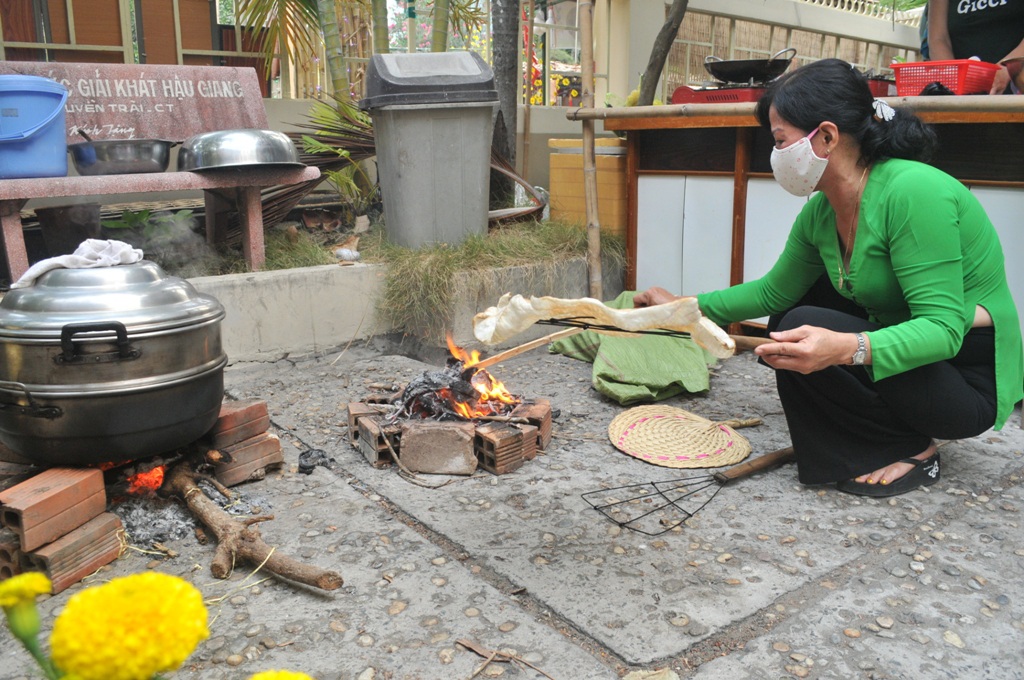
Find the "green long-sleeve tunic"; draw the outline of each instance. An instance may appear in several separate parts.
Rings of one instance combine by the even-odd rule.
[[[996,344],[997,408],[995,427],[1000,429],[1024,393],[1024,353],[1018,316],[1006,279],[1003,253],[995,229],[975,196],[956,179],[927,164],[895,159],[874,164],[862,195],[855,242],[842,294],[866,310],[870,319],[884,327],[868,333],[873,363],[868,369],[875,380],[955,356],[974,319],[976,304],[986,308],[994,321]],[[823,273],[837,286],[842,256],[834,212],[823,193],[814,194],[797,217],[780,258],[764,277],[723,290],[697,295],[703,314],[721,324],[782,312],[793,306]]]

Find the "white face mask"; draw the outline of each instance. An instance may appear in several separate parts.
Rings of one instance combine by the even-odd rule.
[[[770,160],[775,179],[788,192],[797,196],[807,196],[812,193],[823,174],[828,163],[828,159],[817,156],[814,152],[810,140],[818,132],[818,127],[808,135],[783,149],[773,148]]]

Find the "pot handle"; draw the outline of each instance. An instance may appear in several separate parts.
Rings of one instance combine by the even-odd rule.
[[[73,339],[76,334],[106,331],[115,331],[117,352],[90,355],[89,359],[90,363],[98,363],[122,360],[132,360],[141,357],[141,351],[131,346],[127,336],[127,330],[123,323],[116,321],[105,322],[72,324],[65,325],[61,331],[61,343],[62,353],[55,357],[55,361],[66,364],[77,363],[83,363],[87,360],[84,355],[77,354]]]
[[[26,385],[20,382],[8,381],[0,381],[0,389],[23,392],[24,396],[29,405],[25,406],[15,403],[8,403],[0,401],[0,412],[9,410],[15,412],[19,415],[44,418],[52,420],[62,416],[62,409],[55,406],[41,406],[36,403]]]
[[[785,58],[787,61],[791,61],[797,54],[797,50],[793,47],[789,47],[781,50],[776,53],[770,57],[769,61],[773,61],[778,59],[784,54],[788,52],[793,52],[789,56]]]

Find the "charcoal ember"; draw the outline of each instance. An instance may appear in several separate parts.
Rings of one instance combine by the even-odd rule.
[[[461,362],[451,362],[441,371],[429,371],[410,381],[393,403],[400,405],[400,409],[387,419],[392,423],[400,417],[418,416],[423,417],[444,417],[459,418],[458,414],[451,408],[443,395],[450,394],[456,401],[474,404],[477,400],[478,393],[471,383],[464,377],[466,372]]]
[[[326,452],[320,449],[309,449],[299,454],[298,461],[298,472],[305,474],[311,474],[318,465],[330,469],[331,464],[335,462],[334,459],[329,457]]]

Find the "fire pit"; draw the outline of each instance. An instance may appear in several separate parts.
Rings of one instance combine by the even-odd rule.
[[[449,336],[448,346],[452,356],[443,369],[425,372],[396,393],[372,395],[364,401],[348,404],[348,421],[350,441],[373,466],[380,467],[396,464],[405,471],[440,474],[471,474],[480,466],[496,475],[512,472],[546,448],[551,438],[551,407],[547,399],[526,400],[509,392],[503,383],[480,366],[480,353],[456,346]]]

